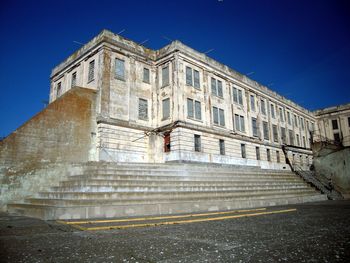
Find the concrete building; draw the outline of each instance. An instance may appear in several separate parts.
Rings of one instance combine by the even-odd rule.
[[[152,50],[105,30],[52,70],[51,78],[50,102],[47,107],[0,142],[0,209],[47,219],[65,219],[163,214],[223,210],[323,200],[327,197],[319,193],[291,171],[289,163],[307,170],[312,162],[312,152],[310,148],[310,132],[315,130],[316,118],[314,114],[258,83],[178,41],[173,42],[158,50]]]
[[[337,143],[341,143],[344,146],[350,146],[350,104],[344,104],[346,105],[341,105],[318,110],[314,112],[317,122],[317,129],[314,136],[314,141],[319,141],[326,140],[333,141]]]
[[[308,164],[311,153],[309,131],[316,121],[312,113],[289,100],[284,98],[262,85],[176,40],[158,51],[151,50],[108,31],[104,31],[59,65],[52,70],[50,98],[51,103],[75,86],[93,89],[97,91],[96,116],[95,128],[91,131],[93,137],[90,160],[152,162],[189,161],[252,165],[266,168],[287,169],[284,155],[281,148],[282,144],[297,146],[289,153]]]

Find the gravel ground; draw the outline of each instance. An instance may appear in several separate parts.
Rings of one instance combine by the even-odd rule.
[[[253,217],[230,219],[220,221],[204,222],[188,224],[135,228],[120,230],[90,231],[80,231],[67,225],[19,216],[9,215],[5,213],[0,214],[0,262],[173,262],[349,262],[350,256],[350,201],[328,201],[315,203],[277,207],[272,209],[284,209],[297,208],[297,212],[257,216]]]

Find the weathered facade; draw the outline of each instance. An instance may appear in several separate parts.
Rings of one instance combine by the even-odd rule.
[[[317,120],[318,131],[315,135],[314,141],[318,141],[327,140],[333,141],[336,143],[342,143],[343,146],[350,146],[350,104],[344,104],[346,105],[341,105],[327,108],[315,111],[314,113]]]
[[[50,99],[51,103],[73,87],[78,86],[96,90],[97,94],[96,107],[96,129],[88,132],[94,135],[91,142],[96,151],[89,157],[94,161],[102,160],[120,162],[158,162],[183,161],[250,165],[276,169],[288,169],[281,145],[285,144],[295,146],[289,148],[288,154],[295,161],[307,165],[311,162],[310,139],[309,132],[315,125],[316,119],[312,113],[243,75],[179,42],[175,41],[161,49],[154,51],[107,31],[102,31],[99,35],[55,68],[52,73]]]

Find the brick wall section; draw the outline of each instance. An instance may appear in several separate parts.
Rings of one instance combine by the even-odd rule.
[[[53,103],[49,104],[47,108],[40,112],[24,124],[2,141],[0,143],[0,165],[12,166],[25,162],[31,163],[31,164],[49,161],[54,162],[75,162],[88,160],[91,143],[92,132],[94,132],[93,115],[95,104],[95,98],[96,94],[93,90],[75,87]]]

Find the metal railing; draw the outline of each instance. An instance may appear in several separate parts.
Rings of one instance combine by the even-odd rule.
[[[339,192],[334,189],[332,181],[332,178],[327,178],[325,177],[319,178],[314,171],[308,170],[304,170],[300,165],[294,164],[293,163],[293,168],[294,172],[298,174],[301,177],[308,183],[310,184],[322,193],[327,195],[328,199],[333,200],[339,200],[343,199],[343,197]]]

